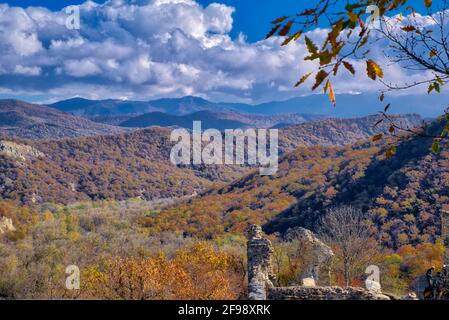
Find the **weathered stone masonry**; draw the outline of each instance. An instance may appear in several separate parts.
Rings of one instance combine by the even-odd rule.
[[[273,283],[276,279],[272,269],[271,256],[273,248],[270,240],[263,237],[263,235],[261,227],[256,225],[252,225],[249,230],[247,246],[248,266],[248,298],[251,300],[266,300],[267,296],[266,297],[267,288],[273,287]]]
[[[252,225],[248,233],[247,253],[248,255],[248,296],[250,300],[264,300],[268,299],[273,300],[389,300],[389,297],[381,293],[368,290],[361,288],[345,288],[325,286],[323,287],[296,286],[292,287],[274,287],[275,277],[271,262],[271,255],[273,251],[272,245],[269,239],[264,238],[262,230],[260,226]],[[314,261],[312,267],[309,271],[313,277],[317,277],[321,272],[317,270],[324,269]],[[316,240],[312,233],[305,229],[300,229],[299,234],[300,238],[304,237],[310,240]],[[330,263],[329,259],[333,253],[326,250],[323,259],[319,258],[319,263]],[[323,246],[313,241],[318,246],[310,246],[315,249],[319,247],[322,254]]]

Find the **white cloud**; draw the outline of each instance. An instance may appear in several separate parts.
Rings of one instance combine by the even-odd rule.
[[[14,70],[15,74],[24,75],[35,76],[40,75],[41,71],[41,68],[37,67],[28,67],[20,65],[16,65]]]
[[[257,101],[284,98],[310,93],[309,87],[294,90],[293,85],[302,74],[312,70],[316,64],[302,61],[307,51],[302,41],[285,47],[280,46],[282,39],[275,38],[255,43],[247,43],[243,34],[232,40],[229,34],[232,28],[234,8],[218,3],[203,7],[193,0],[110,0],[103,5],[88,1],[81,5],[81,30],[68,30],[65,26],[66,15],[64,11],[54,12],[44,8],[31,7],[24,9],[0,5],[0,75],[1,79],[0,92],[29,92],[60,98],[82,95],[91,98],[112,98],[147,99],[164,96],[198,95],[221,100]],[[355,63],[361,71],[355,78],[342,71],[333,85],[337,92],[360,92],[377,90],[377,85],[363,75],[364,65]],[[321,39],[326,36],[327,30],[317,29],[308,34],[314,39]],[[391,68],[392,79],[404,77],[404,70]],[[416,74],[410,77],[418,78],[423,76]]]
[[[68,60],[64,62],[64,71],[69,75],[75,77],[83,77],[95,75],[100,73],[101,71],[100,69],[92,60],[88,59],[84,59],[82,60]]]

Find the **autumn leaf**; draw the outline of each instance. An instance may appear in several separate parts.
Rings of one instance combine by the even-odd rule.
[[[383,92],[379,97],[379,99],[382,103],[384,101],[385,95]]]
[[[335,95],[334,91],[329,79],[328,78],[325,88],[325,93],[328,89],[329,93],[328,92],[331,101],[334,106],[336,106],[336,102]]]
[[[312,55],[317,54],[318,50],[318,47],[313,43],[311,39],[306,36],[305,37],[305,42],[308,50]]]
[[[432,147],[431,147],[433,152],[436,154],[438,153],[440,149],[440,145],[438,140],[435,140],[432,145]]]
[[[372,80],[376,80],[377,78],[378,77],[383,78],[384,74],[383,75],[383,71],[379,66],[379,65],[374,62],[374,61],[370,59],[368,60],[367,61],[367,74]]]
[[[416,30],[417,29],[413,26],[410,25],[408,26],[403,27],[400,29],[406,32],[411,32]]]
[[[266,35],[265,39],[267,39],[274,35],[279,29],[281,26],[280,24],[272,28],[272,30]]]
[[[354,75],[355,74],[355,70],[352,64],[348,63],[350,62],[343,61],[343,64],[346,69],[352,74]]]
[[[351,12],[347,12],[347,14],[349,17],[350,21],[355,22],[357,22],[359,20],[359,16]]]
[[[436,49],[434,47],[429,53],[429,58],[431,58],[435,57],[438,53]]]
[[[373,143],[374,142],[381,140],[383,138],[383,134],[377,134],[379,135],[375,135],[372,139]]]
[[[430,8],[432,6],[432,2],[434,1],[430,0],[424,0],[424,3],[427,8]]]
[[[316,81],[313,87],[312,86],[312,90],[314,90],[320,86],[323,81],[327,78],[328,74],[326,71],[322,70],[320,70],[317,74],[315,79]]]
[[[333,69],[333,75],[336,76],[338,72],[340,66],[340,62],[336,63]]]
[[[301,77],[301,78],[295,85],[295,87],[297,87],[304,83],[310,76],[313,73],[311,72],[308,73]]]
[[[328,35],[328,38],[327,38],[334,48],[337,44],[337,39],[341,32],[343,28],[343,20],[341,19],[336,23],[335,23],[331,31]]]
[[[287,19],[289,17],[287,16],[282,16],[282,17],[275,19],[277,20],[272,21],[272,24],[277,24],[281,23]]]
[[[395,146],[390,146],[390,147],[386,152],[386,158],[389,159],[394,155],[395,155],[397,151]]]
[[[440,84],[437,82],[435,82],[433,86],[436,92],[440,93]]]
[[[323,89],[324,90],[324,94],[326,94],[328,89],[330,85],[330,80],[328,79]]]
[[[328,64],[332,61],[332,53],[331,55],[328,51],[324,51],[319,54],[320,64],[320,66],[324,66]]]
[[[288,37],[281,45],[282,46],[288,45],[293,39],[295,41],[298,40],[302,33],[302,31],[299,31],[294,34]]]
[[[279,35],[282,36],[286,36],[289,32],[294,22],[294,20],[290,20],[279,32]]]
[[[440,85],[444,85],[444,81],[437,75],[436,76],[436,80]]]

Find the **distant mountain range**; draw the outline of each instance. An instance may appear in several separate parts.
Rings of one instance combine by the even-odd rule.
[[[154,112],[132,117],[118,124],[123,127],[140,128],[155,126],[167,127],[172,126],[176,126],[191,129],[193,121],[202,121],[202,129],[214,128],[220,130],[251,127],[256,128],[268,128],[279,125],[285,126],[293,124],[298,124],[323,118],[322,116],[316,115],[288,114],[272,115],[273,116],[247,114],[235,112],[223,112],[200,111],[189,114],[178,116],[160,112]],[[116,121],[118,116],[100,116],[92,118],[95,121],[100,121],[109,122]]]
[[[16,100],[0,100],[0,134],[5,136],[36,140],[71,138],[90,136],[114,134],[133,129],[157,126],[162,127],[183,127],[191,130],[193,121],[201,121],[203,130],[213,128],[220,130],[252,127],[257,128],[282,128],[285,140],[290,145],[308,145],[312,144],[341,145],[361,139],[367,138],[373,134],[389,129],[381,126],[375,129],[371,128],[378,119],[378,115],[354,119],[327,119],[320,115],[302,114],[294,114],[264,115],[241,113],[233,111],[222,112],[210,111],[199,111],[185,115],[175,115],[162,112],[153,112],[142,114],[99,115],[86,118],[72,115],[62,111],[40,105],[31,104]],[[422,120],[418,115],[401,115],[406,125],[412,127],[419,125]]]
[[[225,119],[219,116],[220,114],[207,111],[200,111],[188,115],[178,116],[160,112],[154,112],[141,115],[130,119],[120,124],[121,127],[142,128],[154,126],[168,127],[172,126],[176,126],[193,129],[192,128],[193,121],[202,121],[202,129],[207,129],[214,128],[220,130],[240,128],[245,128],[247,124],[238,121]]]
[[[437,95],[419,95],[387,96],[384,102],[379,101],[377,94],[343,94],[337,95],[337,107],[332,106],[327,95],[319,94],[293,98],[285,101],[276,101],[255,105],[240,103],[212,102],[202,98],[189,96],[181,98],[161,99],[149,101],[103,100],[90,100],[77,98],[61,101],[50,105],[50,107],[79,116],[101,116],[110,115],[141,114],[155,112],[160,112],[180,116],[200,111],[223,112],[233,112],[263,115],[276,115],[290,113],[310,115],[324,115],[328,117],[349,118],[371,115],[383,110],[386,104],[391,104],[390,111],[397,114],[406,113],[416,113],[424,117],[435,117],[442,114],[446,106],[441,104],[443,94]]]
[[[116,127],[91,121],[81,117],[74,116],[46,106],[31,104],[22,101],[14,100],[0,100],[0,135],[19,137],[27,139],[52,139],[87,136],[111,134],[115,134],[125,131],[125,128]]]

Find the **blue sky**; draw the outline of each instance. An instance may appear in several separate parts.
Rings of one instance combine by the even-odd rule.
[[[312,94],[310,82],[298,89],[293,87],[300,76],[317,68],[312,63],[302,61],[308,53],[302,40],[281,48],[282,39],[274,37],[266,41],[262,40],[270,28],[270,22],[280,16],[298,12],[305,8],[306,1],[280,0],[165,0],[110,0],[102,6],[76,0],[12,0],[7,2],[8,6],[0,5],[0,97],[16,97],[32,101],[49,102],[78,96],[93,99],[122,99],[145,100],[167,97],[194,95],[215,101],[224,101],[257,103]],[[355,76],[342,72],[333,80],[335,93],[377,93],[381,85],[364,76],[366,67],[363,62],[351,61],[359,71]],[[60,10],[66,5],[81,4],[81,29],[69,30],[66,26],[67,14]],[[393,80],[420,81],[425,74],[412,73],[393,67],[385,73]],[[328,31],[318,28],[310,31],[309,37],[319,43]],[[372,51],[373,58],[382,62],[382,47],[374,47]],[[409,2],[422,10],[422,0]],[[425,89],[414,93],[425,94]]]
[[[234,21],[233,29],[231,32],[232,37],[237,37],[240,32],[244,33],[248,38],[249,41],[257,41],[263,38],[266,34],[269,28],[270,22],[279,17],[285,15],[289,15],[302,10],[308,6],[309,1],[299,0],[199,0],[198,2],[205,6],[215,2],[222,3],[237,8],[233,15]],[[11,5],[24,7],[33,6],[41,6],[57,10],[69,5],[78,4],[85,2],[82,0],[11,0],[5,2]],[[418,11],[424,12],[423,0],[409,0],[409,3]],[[106,0],[97,0],[96,3],[102,3]]]

